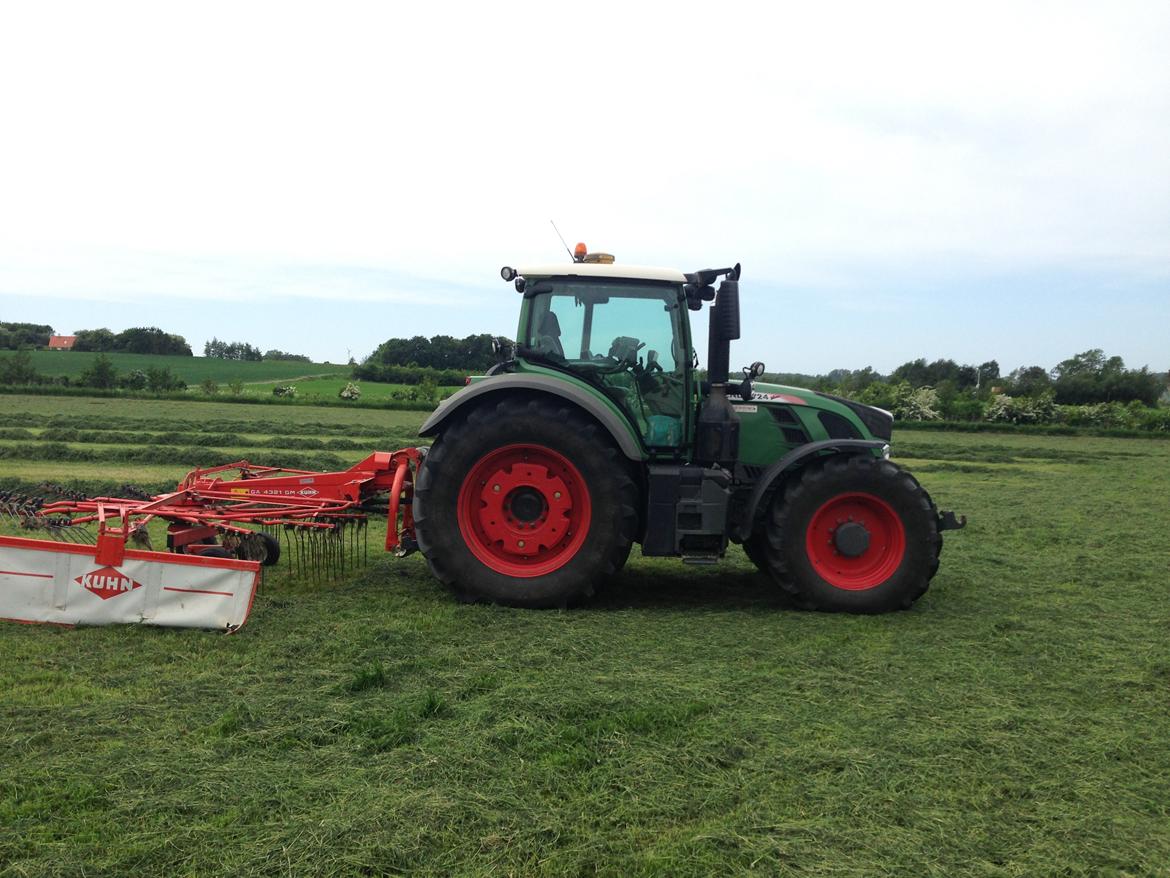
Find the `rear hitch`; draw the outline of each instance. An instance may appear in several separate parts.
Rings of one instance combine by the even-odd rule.
[[[956,517],[956,514],[952,511],[943,511],[938,514],[937,525],[937,530],[940,532],[948,530],[962,530],[967,524],[967,517],[964,515]]]

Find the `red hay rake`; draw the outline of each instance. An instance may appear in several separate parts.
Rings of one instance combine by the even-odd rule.
[[[296,572],[317,578],[337,574],[368,559],[368,516],[384,509],[388,517],[385,549],[402,556],[416,549],[411,505],[415,473],[427,449],[409,448],[391,452],[375,452],[345,471],[321,472],[257,465],[245,460],[190,472],[171,493],[133,498],[70,496],[53,501],[0,491],[0,512],[33,536],[45,534],[53,541],[37,540],[43,550],[53,551],[54,544],[67,543],[95,546],[95,562],[113,567],[121,564],[128,547],[152,551],[148,525],[155,520],[166,521],[166,549],[189,557],[185,561],[212,565],[228,557],[272,566],[284,554]]]

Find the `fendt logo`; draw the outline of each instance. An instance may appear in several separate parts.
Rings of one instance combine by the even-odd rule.
[[[114,568],[108,566],[86,574],[75,579],[83,587],[104,600],[114,597],[141,587],[140,583],[133,580]]]

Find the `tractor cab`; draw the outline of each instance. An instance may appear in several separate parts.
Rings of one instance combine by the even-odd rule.
[[[690,440],[687,415],[692,394],[692,350],[681,274],[657,269],[642,269],[604,264],[565,265],[520,268],[524,300],[520,316],[517,355],[521,363],[568,372],[609,399],[636,429],[648,449],[676,450]]]

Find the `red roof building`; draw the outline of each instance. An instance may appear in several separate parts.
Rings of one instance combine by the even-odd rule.
[[[53,350],[71,350],[76,342],[77,338],[75,335],[67,336],[62,336],[52,335],[49,339],[48,349]]]

